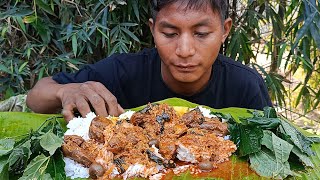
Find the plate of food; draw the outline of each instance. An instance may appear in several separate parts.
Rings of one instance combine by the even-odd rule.
[[[265,108],[263,112],[239,108],[214,109],[195,104],[176,98],[169,99],[129,110],[118,117],[100,117],[91,112],[84,118],[79,117],[72,120],[66,125],[60,115],[46,115],[26,113],[0,113],[0,122],[1,126],[0,137],[0,179],[137,179],[203,179],[207,178],[216,179],[286,179],[318,179],[320,175],[320,150],[319,137],[313,136],[296,127],[284,118],[278,117],[273,108]]]

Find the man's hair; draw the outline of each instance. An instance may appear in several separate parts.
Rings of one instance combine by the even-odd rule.
[[[223,23],[226,18],[228,14],[227,12],[228,10],[228,1],[226,0],[151,0],[151,14],[154,21],[156,20],[157,13],[163,8],[167,6],[177,2],[181,2],[181,4],[186,4],[186,9],[200,9],[207,6],[209,4],[214,12],[219,13],[221,20]]]

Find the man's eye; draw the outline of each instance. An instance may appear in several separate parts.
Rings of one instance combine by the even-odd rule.
[[[163,32],[163,35],[164,33],[165,37],[170,38],[172,38],[176,36],[178,34],[176,33],[167,33]]]
[[[196,31],[195,36],[202,38],[207,36],[210,34],[207,32],[197,32]]]

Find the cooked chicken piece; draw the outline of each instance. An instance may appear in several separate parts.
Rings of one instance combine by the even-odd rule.
[[[83,140],[82,137],[74,135],[69,135],[64,137],[64,142],[62,145],[62,149],[64,156],[68,157],[76,161],[77,162],[82,164],[86,166],[87,167],[89,167],[94,161],[96,154],[91,153],[86,147],[91,146],[91,147],[95,145],[93,143],[89,145],[89,143]]]
[[[139,127],[126,122],[122,122],[122,123],[115,126],[114,129],[113,133],[110,137],[109,141],[106,142],[107,146],[107,149],[115,154],[121,153],[121,151],[126,150],[132,148],[138,144],[139,143],[143,143],[147,148],[148,146],[148,141],[147,137],[143,134],[143,129]]]
[[[177,148],[175,142],[176,141],[178,136],[173,134],[166,134],[166,135],[161,137],[159,145],[159,151],[163,156],[166,160],[174,159],[174,155],[176,154],[176,150]]]
[[[109,169],[112,164],[113,164],[114,155],[110,150],[109,152],[106,148],[106,146],[105,146],[100,149],[99,150],[95,159],[96,162],[100,164],[105,168],[103,169]]]
[[[178,122],[174,123],[173,122],[169,122],[164,125],[164,133],[163,133],[164,135],[169,134],[173,134],[178,136],[176,137],[179,137],[187,132],[188,129],[186,125],[184,124],[178,124]]]
[[[196,108],[186,113],[179,119],[179,123],[184,124],[188,127],[194,127],[203,123],[205,119],[199,108]]]
[[[206,117],[204,122],[202,124],[198,124],[194,123],[189,126],[192,128],[198,128],[205,129],[217,135],[218,136],[223,137],[227,135],[228,133],[228,127],[227,123],[223,123],[217,118],[208,118]]]
[[[178,139],[177,146],[178,144],[177,153],[177,158],[182,161],[185,161],[193,163],[201,162],[207,160],[213,162],[214,164],[224,162],[222,161],[228,160],[228,158],[232,153],[236,151],[236,145],[231,141],[225,140],[221,137],[217,137],[214,133],[207,133],[203,135],[188,132],[188,134]],[[202,132],[200,130],[196,132]]]
[[[112,124],[113,125],[112,121],[106,118],[101,116],[98,116],[93,119],[89,128],[89,136],[91,139],[95,139],[97,141],[101,143],[104,143],[104,137],[103,133],[106,128],[111,128]]]
[[[134,125],[139,126],[145,129],[146,134],[150,135],[150,139],[156,138],[156,136],[163,133],[164,129],[164,124],[173,120],[176,120],[178,116],[173,108],[165,104],[148,104],[144,109],[139,112],[133,114],[133,115],[130,120],[130,122]]]

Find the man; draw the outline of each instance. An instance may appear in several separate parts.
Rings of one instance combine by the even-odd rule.
[[[33,111],[41,113],[54,113],[62,109],[62,113],[67,121],[71,119],[76,108],[84,117],[93,108],[98,115],[118,115],[123,112],[123,108],[130,108],[172,97],[179,97],[200,104],[215,108],[234,107],[261,109],[265,106],[271,106],[271,102],[262,78],[257,72],[218,53],[221,46],[226,39],[232,26],[231,18],[225,18],[227,7],[226,1],[222,0],[153,0],[151,4],[153,16],[149,21],[150,29],[154,38],[156,48],[146,50],[133,54],[118,54],[100,61],[95,64],[86,66],[75,74],[59,73],[52,77],[45,78],[39,81],[33,89],[28,93],[27,104]]]

